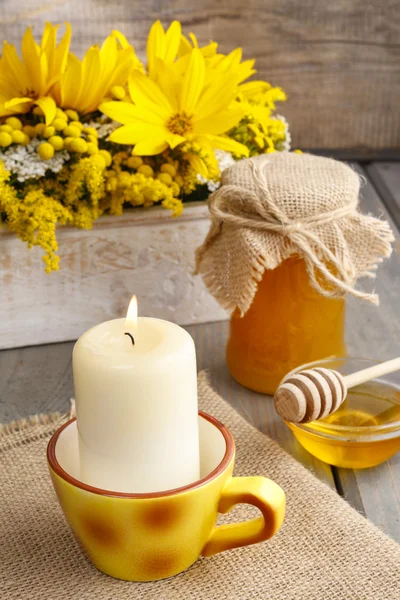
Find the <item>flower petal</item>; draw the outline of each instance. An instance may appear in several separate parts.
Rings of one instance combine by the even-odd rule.
[[[180,57],[185,55],[191,52],[192,51],[192,47],[188,39],[183,35],[181,35],[180,41],[180,45],[178,51],[178,56]]]
[[[131,76],[129,83],[129,90],[132,100],[136,105],[156,112],[159,117],[165,120],[170,116],[173,111],[167,98],[158,85],[147,76],[138,71],[134,71]]]
[[[166,45],[165,53],[163,58],[166,63],[172,63],[176,58],[178,51],[180,43],[181,33],[181,25],[179,21],[176,20],[172,22],[165,35],[165,47]]]
[[[159,118],[157,115],[150,110],[125,102],[109,101],[111,102],[106,102],[100,105],[99,109],[110,118],[125,125],[142,122],[148,125],[159,126],[163,126],[164,120]]]
[[[55,48],[56,42],[56,36],[59,25],[53,26],[50,22],[46,21],[43,31],[40,47],[41,50],[50,53],[51,47]]]
[[[53,67],[54,73],[63,73],[67,65],[69,48],[71,39],[72,32],[70,23],[66,21],[65,25],[66,29],[65,33],[58,46],[55,52],[55,58]]]
[[[205,63],[203,57],[198,49],[194,49],[191,54],[188,68],[185,73],[181,89],[179,106],[180,110],[185,112],[190,115],[194,112],[201,93],[203,89],[205,77]]]
[[[101,67],[101,79],[106,78],[111,78],[113,70],[117,61],[118,53],[118,44],[116,36],[110,35],[104,41],[100,49],[99,55],[100,59]]]
[[[33,103],[32,99],[28,97],[21,97],[19,98],[17,97],[10,100],[4,102],[4,108],[9,109],[13,109],[17,105],[31,103]]]
[[[137,119],[137,107],[131,104],[126,102],[111,101],[103,103],[99,106],[99,110],[107,116],[112,119],[122,124],[126,125],[131,123]]]
[[[31,87],[34,89],[36,93],[39,93],[41,83],[40,74],[40,48],[33,38],[32,27],[28,27],[23,36],[21,46],[23,59],[30,79]]]
[[[52,66],[54,62],[56,43],[57,29],[58,31],[59,26],[54,26],[50,23],[46,22],[43,32],[40,47],[40,57],[42,61],[44,55],[46,58],[46,70],[48,70],[48,74],[51,78],[52,72]],[[46,87],[46,81],[43,82],[43,77],[42,76],[41,89],[41,94],[44,94],[48,89],[43,89],[43,83]]]
[[[43,97],[38,99],[35,103],[41,108],[45,116],[46,125],[48,125],[54,120],[56,113],[56,104],[53,98],[49,97]]]
[[[21,91],[27,91],[31,85],[26,67],[19,57],[14,46],[5,41],[3,44],[3,49],[1,61],[2,74],[8,73],[11,80],[10,84],[15,87],[9,90],[9,97],[21,95]]]
[[[196,112],[197,118],[204,118],[216,112],[219,112],[228,107],[235,97],[237,90],[237,85],[230,75],[220,76],[214,78],[213,82],[205,89],[200,98],[196,107]]]
[[[155,64],[155,81],[169,101],[171,108],[174,113],[178,113],[179,78],[176,73],[175,69],[173,69],[171,65],[164,64],[160,59],[156,59]]]
[[[45,53],[41,53],[39,60],[40,85],[39,89],[37,92],[39,96],[45,96],[47,89],[46,83],[48,79],[49,72],[48,63],[48,59]]]
[[[207,135],[213,147],[230,152],[236,156],[242,156],[249,157],[249,149],[244,145],[236,141],[225,136]]]
[[[118,30],[112,30],[112,35],[114,35],[116,37],[120,44],[123,49],[129,48],[130,46],[129,42],[128,42],[126,37]]]
[[[235,72],[233,72],[233,76],[234,76],[237,83],[240,83],[245,80],[252,75],[256,73],[256,71],[253,67],[255,62],[254,60],[248,60],[235,67]]]
[[[201,52],[204,57],[205,58],[209,58],[215,56],[218,48],[218,43],[211,41],[210,41],[208,45],[201,48],[200,47]]]
[[[189,162],[196,172],[203,176],[203,177],[208,178],[209,175],[207,167],[203,160],[197,155],[193,153],[190,153],[188,157],[189,161]]]
[[[182,136],[168,132],[166,136],[166,139],[169,145],[172,149],[176,148],[177,146],[186,141],[186,138]]]
[[[129,124],[121,127],[113,131],[108,138],[108,140],[115,143],[124,144],[135,144],[135,132],[136,130],[134,124]]]
[[[198,42],[196,36],[192,33],[190,33],[189,36],[193,46],[185,36],[181,36],[180,44],[178,52],[178,57],[181,57],[191,52],[193,47],[195,48],[199,48]],[[217,51],[218,45],[217,43],[210,41],[208,45],[200,48],[201,53],[204,58],[209,58],[214,57]]]
[[[117,129],[110,135],[108,139],[113,142],[123,144],[134,144],[148,140],[149,141],[159,144],[166,141],[166,130],[162,127],[156,127],[143,123],[137,123],[125,125]]]
[[[149,33],[147,41],[147,46],[146,48],[149,74],[153,72],[155,59],[164,55],[165,49],[165,35],[163,27],[159,19],[152,26]]]
[[[80,107],[80,111],[84,113],[89,108],[96,98],[98,87],[101,80],[101,66],[100,51],[98,47],[92,46],[86,53],[82,62],[82,85],[80,95],[76,100],[77,105]],[[102,100],[99,97],[99,102]]]
[[[157,143],[150,140],[139,142],[139,143],[135,145],[134,150],[134,155],[145,156],[151,156],[156,155],[161,153],[168,148],[168,144],[165,142]]]
[[[0,101],[0,116],[6,116],[15,114],[19,114],[28,112],[31,108],[33,104],[32,99],[28,98],[15,98],[7,102]]]
[[[259,80],[254,80],[249,82],[244,83],[239,86],[239,92],[243,93],[246,98],[250,98],[259,94],[267,91],[271,89],[271,84],[265,81]]]
[[[82,71],[82,63],[77,57],[70,53],[68,60],[68,65],[66,71],[63,75],[60,82],[60,92],[61,106],[69,108],[74,108],[78,106],[78,104],[83,84]]]
[[[243,108],[235,108],[237,109],[227,110],[211,114],[207,117],[194,121],[194,133],[203,134],[219,134],[224,133],[238,124],[245,114]]]

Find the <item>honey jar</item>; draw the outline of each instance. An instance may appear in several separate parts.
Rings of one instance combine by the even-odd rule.
[[[221,305],[231,313],[230,332],[227,348],[227,365],[233,377],[241,384],[258,392],[273,394],[284,375],[301,364],[331,357],[347,355],[344,337],[346,296],[350,295],[377,304],[377,295],[360,289],[358,279],[362,277],[374,277],[378,263],[391,254],[393,237],[389,223],[359,212],[360,177],[347,165],[329,158],[286,152],[278,152],[239,161],[221,175],[222,186],[209,197],[209,208],[212,219],[210,230],[203,244],[196,252],[196,271],[201,274],[207,287]]]
[[[227,365],[234,379],[244,386],[261,393],[273,394],[284,375],[301,364],[333,356],[346,356],[346,347],[344,338],[345,322],[345,298],[329,298],[322,295],[311,286],[304,261],[296,256],[286,260],[273,270],[265,270],[252,303],[247,312],[241,318],[239,310],[235,310],[230,319],[230,332],[227,348]]]

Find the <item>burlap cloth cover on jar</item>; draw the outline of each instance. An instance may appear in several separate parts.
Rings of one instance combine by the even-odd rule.
[[[339,297],[349,293],[377,304],[377,295],[361,291],[355,286],[359,277],[373,277],[378,264],[392,253],[391,243],[394,238],[388,223],[369,215],[361,214],[358,210],[361,177],[348,166],[332,159],[303,154],[283,152],[259,156],[238,162],[223,173],[221,187],[209,197],[209,207],[212,218],[210,230],[203,244],[196,252],[196,273],[200,273],[210,291],[223,307],[230,311],[238,309],[243,316],[250,306],[265,269],[273,269],[294,254],[304,259],[312,286],[324,296]]]

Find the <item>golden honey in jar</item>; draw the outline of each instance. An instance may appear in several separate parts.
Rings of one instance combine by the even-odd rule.
[[[237,310],[233,313],[230,323],[230,333],[227,348],[227,365],[234,379],[244,386],[258,392],[269,394],[273,394],[284,376],[298,365],[333,356],[346,356],[346,349],[344,337],[345,319],[345,298],[326,298],[311,286],[304,260],[296,257],[291,257],[272,270],[265,270],[250,308],[242,318]]]

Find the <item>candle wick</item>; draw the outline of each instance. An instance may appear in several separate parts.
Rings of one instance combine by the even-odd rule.
[[[135,345],[135,341],[133,336],[131,336],[133,335],[127,332],[126,332],[123,334],[129,336],[132,342],[132,345]]]

